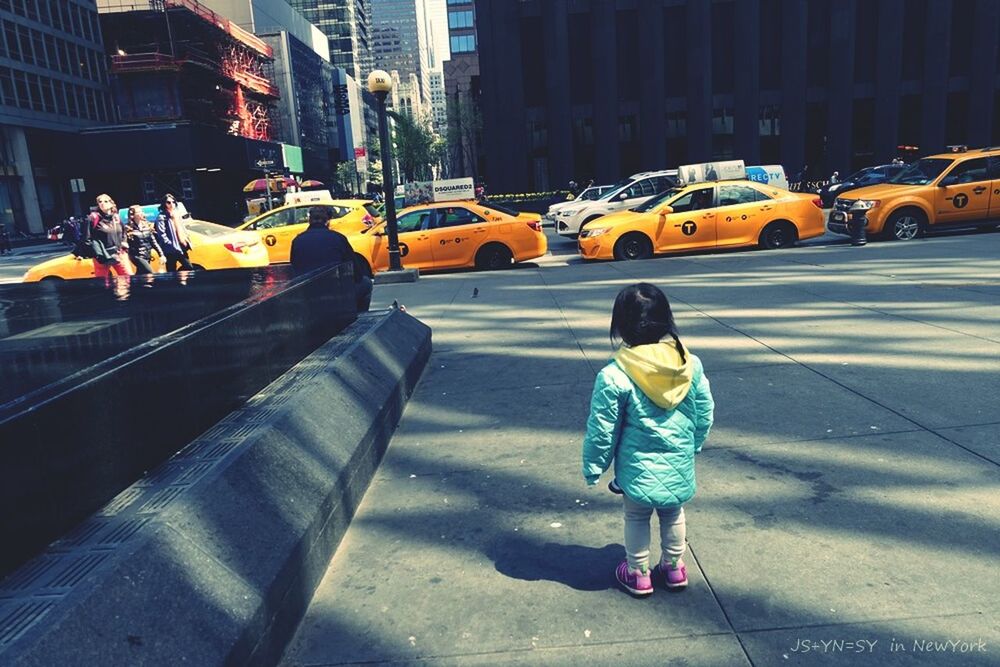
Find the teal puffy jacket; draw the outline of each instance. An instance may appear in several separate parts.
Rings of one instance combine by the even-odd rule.
[[[682,369],[656,369],[660,372],[684,374],[691,379],[687,392],[674,408],[665,408],[650,399],[617,361],[611,361],[597,374],[583,448],[583,474],[587,483],[594,485],[614,459],[616,480],[627,496],[636,503],[653,507],[673,507],[687,502],[696,491],[694,455],[700,451],[713,423],[714,404],[709,383],[699,358],[687,351],[687,362]],[[623,363],[637,375],[635,368]],[[636,351],[653,346],[639,346]]]

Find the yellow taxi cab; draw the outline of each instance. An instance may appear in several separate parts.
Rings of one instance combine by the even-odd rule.
[[[849,235],[847,224],[853,211],[861,210],[867,213],[867,233],[888,239],[911,240],[930,230],[939,230],[951,227],[996,226],[1000,223],[1000,147],[971,150],[964,146],[953,146],[950,152],[928,156],[912,163],[894,177],[880,184],[851,191],[849,197],[836,198],[828,223],[831,233]]]
[[[648,258],[654,254],[701,249],[760,245],[765,248],[781,248],[791,246],[798,240],[819,236],[825,233],[821,199],[814,195],[795,193],[767,184],[746,180],[701,182],[670,189],[631,209],[603,216],[585,225],[578,239],[578,249],[584,260],[611,259],[627,260]]]
[[[190,237],[192,247],[189,253],[189,260],[195,269],[204,270],[259,267],[269,265],[267,252],[257,235],[251,232],[240,231],[210,222],[189,219],[184,223]],[[46,261],[32,267],[24,275],[23,282],[33,282],[49,279],[83,279],[95,277],[92,259],[82,259],[72,254],[67,254]],[[163,267],[162,257],[154,257],[152,264],[154,269],[160,271]]]
[[[547,254],[547,242],[538,214],[522,213],[492,204],[467,201],[451,201],[426,204],[403,209],[396,217],[401,261],[406,268],[416,268],[422,271],[459,268],[499,269]],[[388,240],[384,222],[348,238],[353,248],[364,259],[373,273],[386,270],[388,266]]]
[[[264,243],[272,263],[281,263],[290,261],[291,241],[308,227],[309,210],[314,207],[322,207],[328,210],[330,218],[329,227],[347,236],[369,228],[380,220],[379,210],[368,200],[331,200],[316,202],[305,202],[281,206],[254,218],[236,228],[242,230],[255,231]]]

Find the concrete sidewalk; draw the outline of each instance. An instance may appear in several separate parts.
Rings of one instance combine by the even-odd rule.
[[[900,243],[740,253],[423,277],[417,284],[377,287],[376,305],[398,301],[434,329],[434,353],[381,466],[284,659],[286,665],[397,664],[464,665],[846,665],[1000,665],[1000,468],[1000,234],[978,234]],[[688,507],[689,589],[636,601],[618,589],[612,571],[623,555],[620,501],[602,486],[587,489],[580,475],[580,446],[593,378],[610,354],[608,326],[614,294],[639,279],[664,287],[673,304],[683,341],[702,357],[717,401],[716,426],[698,461],[699,491]]]

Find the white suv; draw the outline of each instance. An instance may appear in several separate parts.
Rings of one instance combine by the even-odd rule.
[[[664,170],[653,172],[645,172],[633,175],[619,182],[596,200],[568,202],[554,213],[555,229],[558,234],[576,239],[583,225],[604,215],[636,206],[650,198],[676,185],[677,170]]]

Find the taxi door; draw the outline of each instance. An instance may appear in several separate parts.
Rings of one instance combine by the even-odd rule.
[[[933,222],[946,224],[977,220],[987,218],[989,213],[992,185],[989,174],[987,157],[965,160],[958,164],[940,180],[934,196],[936,218]]]
[[[253,228],[259,235],[267,250],[271,263],[285,263],[290,261],[290,250],[293,239],[308,227],[308,206],[279,209],[255,222]]]
[[[658,252],[707,247],[714,247],[716,243],[716,235],[715,186],[708,186],[686,192],[669,203],[674,212],[661,218],[657,225],[656,238],[656,247]]]
[[[989,162],[991,182],[991,195],[989,213],[989,217],[993,220],[1000,219],[1000,157],[990,157]]]
[[[733,184],[719,184],[719,205],[716,211],[717,244],[721,246],[746,244],[756,242],[760,229],[777,208],[774,202],[749,185]]]
[[[434,268],[430,240],[431,236],[430,223],[435,212],[432,208],[405,213],[396,220],[401,262],[405,268]],[[388,237],[384,227],[375,233],[376,237],[373,248],[373,262],[375,270],[380,271],[386,270],[389,266],[388,253]]]
[[[481,216],[462,206],[451,206],[435,210],[436,216],[432,222],[431,247],[435,268],[449,268],[470,266],[474,264],[476,252],[489,235],[490,224],[497,225],[497,222],[490,223]]]

